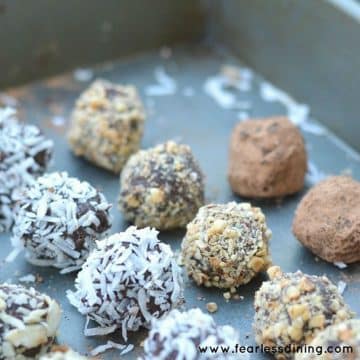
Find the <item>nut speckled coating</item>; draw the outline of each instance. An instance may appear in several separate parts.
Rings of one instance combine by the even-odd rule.
[[[0,287],[0,359],[11,360],[37,359],[46,352],[53,342],[60,323],[61,313],[60,307],[56,302],[46,295],[42,294],[31,288],[28,289],[20,285],[1,284]]]
[[[294,273],[283,273],[277,265],[267,269],[270,280],[263,283],[260,289],[256,292],[254,305],[255,309],[254,329],[256,342],[268,346],[295,346],[309,344],[318,333],[329,326],[352,318],[354,314],[345,303],[336,286],[331,283],[326,276],[311,276],[298,271]],[[294,353],[277,353],[276,358],[281,359],[293,359]]]
[[[122,171],[120,183],[121,183],[119,205],[126,219],[140,227],[151,226],[161,230],[182,227],[195,217],[198,208],[204,204],[204,187],[203,176],[198,164],[193,156],[189,146],[177,144],[173,140],[146,150],[141,150],[131,157]]]
[[[350,263],[360,261],[360,183],[348,176],[333,176],[319,183],[307,193],[301,201],[296,211],[293,226],[293,231],[298,240],[305,246],[318,256],[327,261],[332,262],[339,262]]]
[[[68,135],[69,143],[75,154],[84,157],[98,166],[116,173],[120,171],[130,155],[139,149],[139,145],[142,137],[145,117],[142,104],[139,98],[135,87],[119,85],[111,83],[105,80],[96,80],[78,99],[72,114],[72,120]]]
[[[231,135],[228,177],[232,190],[236,193],[248,197],[260,198],[279,197],[295,193],[302,189],[307,168],[307,156],[303,138],[299,130],[285,117],[271,117],[273,118],[249,120],[239,123],[234,129]]]
[[[51,350],[51,352],[42,356],[39,360],[85,360],[89,358],[83,356],[68,348],[63,346],[54,346]]]
[[[248,283],[257,273],[267,268],[270,262],[268,243],[272,233],[267,227],[264,215],[259,208],[253,207],[248,203],[239,203],[231,202],[227,204],[211,204],[201,207],[194,220],[187,225],[187,232],[182,244],[182,261],[189,275],[198,285],[211,286],[222,288],[229,288]]]
[[[356,319],[352,319],[332,326],[330,326],[316,336],[310,345],[315,347],[321,347],[324,351],[331,345],[333,353],[328,352],[318,355],[309,353],[297,354],[295,358],[297,360],[314,360],[318,359],[323,360],[360,360],[360,320]],[[335,353],[335,346],[345,350],[339,353]],[[347,352],[343,347],[347,347],[350,346],[352,350]]]

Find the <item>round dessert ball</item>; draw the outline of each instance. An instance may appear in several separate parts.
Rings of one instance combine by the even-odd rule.
[[[98,166],[116,173],[119,173],[130,155],[139,149],[140,142],[142,137],[145,117],[142,104],[139,98],[136,88],[132,86],[117,85],[105,80],[97,80],[92,83],[88,89],[83,92],[77,101],[72,114],[72,119],[68,135],[69,143],[72,149],[76,155],[81,156]]]
[[[193,157],[190,147],[176,143],[172,141],[167,142],[147,150],[142,150],[132,156],[125,166],[121,175],[121,184],[119,205],[126,219],[140,227],[150,226],[162,230],[183,227],[195,216],[198,209],[204,202],[204,178],[197,162]]]
[[[97,247],[90,255],[78,274],[75,284],[76,290],[66,293],[71,304],[76,307],[81,314],[86,315],[88,320],[93,320],[99,326],[91,329],[85,328],[85,335],[88,336],[108,334],[120,329],[123,338],[127,340],[127,331],[136,331],[142,327],[148,327],[152,318],[159,318],[165,315],[174,307],[180,304],[182,300],[182,286],[181,271],[176,262],[170,247],[160,242],[157,236],[158,232],[154,229],[146,228],[140,230],[130,226],[125,232],[115,234],[97,243]]]
[[[33,183],[37,177],[45,172],[52,156],[53,146],[53,142],[45,137],[37,126],[23,124],[17,121],[15,109],[10,108],[0,108],[0,232],[9,230],[13,224],[13,213],[18,191],[22,186]]]
[[[293,223],[293,233],[300,242],[318,256],[323,259],[330,262],[338,262],[351,263],[360,261],[360,182],[356,181],[350,177],[346,176],[333,176],[319,183],[308,192],[301,201],[296,211]]]
[[[144,343],[144,360],[150,360],[154,359],[163,360],[189,360],[214,359],[214,354],[209,353],[200,353],[199,346],[203,347],[210,346],[228,347],[232,348],[240,342],[238,333],[231,326],[217,326],[211,316],[203,313],[200,309],[194,309],[184,312],[180,312],[175,309],[170,312],[164,319],[153,321],[151,329],[147,338]],[[241,359],[246,357],[239,354],[225,353],[218,352],[216,359]]]
[[[296,356],[296,360],[314,360],[318,359],[323,360],[360,360],[360,320],[356,319],[348,320],[336,325],[330,326],[316,336],[310,345],[315,347],[315,349],[320,349],[324,352],[320,354],[314,353],[298,353]],[[332,352],[324,353],[330,346]]]
[[[53,342],[60,323],[61,315],[61,310],[59,306],[56,302],[46,295],[38,292],[32,288],[28,289],[20,285],[0,284],[0,359],[9,360],[13,360],[36,359],[47,351]]]
[[[46,354],[41,357],[40,360],[86,360],[87,358],[77,353],[71,349],[64,346],[54,346],[49,353]]]
[[[303,138],[299,130],[285,117],[270,117],[272,118],[250,120],[239,123],[233,130],[231,138],[228,176],[231,187],[234,192],[244,197],[263,198],[280,197],[298,192],[303,188],[305,176],[307,169],[307,156]]]
[[[268,244],[271,234],[265,222],[265,217],[260,208],[253,207],[248,203],[239,203],[231,202],[227,204],[211,204],[201,207],[193,221],[188,224],[186,234],[182,244],[182,261],[189,275],[198,285],[211,286],[222,288],[231,288],[247,283],[261,271],[266,270],[270,263]]]
[[[78,270],[86,259],[95,245],[95,240],[100,239],[107,234],[111,226],[110,205],[106,200],[103,194],[88,183],[69,176],[66,172],[55,172],[50,174],[46,174],[41,177],[32,185],[24,189],[18,202],[19,208],[16,214],[13,230],[12,243],[15,249],[15,253],[25,249],[27,260],[34,265],[43,266],[51,266],[61,269],[62,273]]]
[[[292,352],[300,345],[309,344],[318,333],[329,326],[352,318],[354,314],[345,303],[336,286],[331,283],[326,276],[311,276],[298,271],[294,273],[283,273],[277,265],[268,269],[269,281],[265,281],[255,295],[255,317],[254,326],[256,343],[266,345],[264,346],[290,348]],[[278,352],[274,356],[279,359],[293,359],[293,353]]]

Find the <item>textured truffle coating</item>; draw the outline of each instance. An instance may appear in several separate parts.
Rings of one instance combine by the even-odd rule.
[[[14,206],[17,200],[17,193],[21,187],[33,183],[37,177],[43,174],[46,170],[52,156],[53,148],[53,142],[45,137],[41,132],[39,128],[33,125],[23,124],[17,121],[15,109],[10,108],[0,108],[0,232],[9,230],[13,224]]]
[[[36,291],[33,287],[28,289],[19,285],[2,284],[0,287],[0,359],[13,360],[38,359],[40,355],[46,352],[53,342],[60,323],[61,313],[59,305],[49,297]]]
[[[339,262],[350,263],[360,261],[360,183],[347,176],[333,176],[319,183],[306,194],[299,204],[295,214],[293,225],[293,232],[300,242],[318,256],[327,261],[332,262]]]
[[[39,360],[86,360],[87,358],[66,347],[60,346],[54,346],[51,350],[51,352],[42,356]]]
[[[234,129],[231,136],[228,177],[232,189],[235,193],[247,197],[262,198],[279,197],[295,193],[302,189],[307,168],[307,156],[302,136],[299,130],[286,117],[274,117],[270,118],[250,120],[239,123]]]
[[[96,165],[116,173],[119,173],[129,156],[133,153],[138,150],[143,133],[144,119],[145,118],[143,108],[135,87],[118,85],[109,82],[105,80],[96,80],[78,99],[72,114],[72,120],[68,135],[70,145],[76,155],[84,157]]]
[[[121,175],[121,184],[119,204],[127,220],[140,227],[151,226],[160,230],[183,227],[195,216],[198,209],[204,202],[204,186],[202,173],[188,146],[170,141],[147,150],[142,150],[132,156],[125,166]]]
[[[267,268],[270,262],[268,243],[272,233],[267,227],[264,215],[259,208],[253,207],[248,203],[239,203],[231,202],[227,204],[211,204],[201,207],[194,220],[188,224],[186,235],[182,244],[182,261],[189,275],[198,285],[211,286],[222,288],[229,288],[248,283],[256,274]]]
[[[62,269],[62,272],[68,272],[79,269],[91,250],[95,245],[95,240],[99,239],[106,235],[111,226],[110,205],[106,200],[103,194],[98,191],[88,183],[69,176],[65,173],[56,173],[46,174],[39,178],[35,183],[24,190],[18,202],[19,208],[15,218],[15,224],[13,230],[12,244],[17,249],[25,248],[28,261],[39,266],[52,266]]]
[[[217,326],[211,316],[203,313],[200,309],[193,309],[182,313],[177,310],[173,310],[163,319],[153,321],[151,329],[147,338],[144,344],[144,360],[151,360],[155,359],[162,360],[183,360],[214,359],[214,354],[207,353],[200,353],[198,346],[217,346],[232,347],[239,343],[239,336],[235,330],[229,326]],[[215,359],[246,359],[247,355],[231,354],[221,354],[220,350]]]
[[[312,354],[298,353],[295,358],[297,360],[314,360],[318,359],[323,360],[360,360],[360,320],[356,319],[348,320],[336,325],[330,326],[316,336],[310,345],[315,347],[321,347],[324,352],[328,347],[332,347],[332,353]],[[335,346],[345,350],[339,353],[335,353]],[[351,347],[351,351],[347,348],[342,347]]]
[[[328,326],[350,319],[355,315],[345,303],[337,288],[326,277],[310,276],[299,271],[295,273],[282,273],[279,267],[275,266],[268,269],[269,281],[265,281],[255,295],[255,316],[254,327],[256,343],[268,346],[298,346],[310,343],[317,334]],[[278,352],[275,356],[279,359],[293,359],[294,353],[282,353]]]
[[[92,320],[98,324],[99,328],[91,329],[85,328],[85,336],[102,335],[121,329],[122,336],[126,340],[128,331],[136,331],[141,327],[148,327],[152,319],[161,317],[182,302],[182,288],[181,271],[176,262],[170,247],[158,241],[156,230],[147,228],[139,230],[134,227],[129,227],[125,232],[119,233],[97,242],[97,247],[90,255],[78,275],[75,284],[76,292],[69,291],[67,295],[72,305],[76,307],[80,313],[87,315],[88,320]]]

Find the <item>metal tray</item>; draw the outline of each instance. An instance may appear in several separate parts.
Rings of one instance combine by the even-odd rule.
[[[233,195],[226,180],[228,143],[231,130],[238,120],[237,112],[220,108],[204,91],[203,87],[207,78],[217,73],[224,63],[239,65],[238,61],[229,54],[202,46],[181,46],[174,48],[170,59],[165,59],[155,51],[114,63],[109,63],[93,69],[94,77],[102,77],[118,83],[133,83],[138,87],[147,110],[147,121],[142,147],[146,148],[169,139],[181,140],[191,146],[206,176],[206,193],[208,202],[242,201],[242,199]],[[114,204],[113,210],[114,222],[112,232],[124,230],[127,226],[117,208],[119,185],[118,177],[73,156],[65,140],[66,124],[62,125],[60,120],[67,120],[76,97],[90,82],[78,82],[71,73],[9,90],[5,93],[17,99],[20,117],[29,122],[38,124],[55,142],[55,159],[51,170],[66,170],[73,176],[86,180],[103,190],[108,200]],[[295,208],[309,186],[302,193],[277,201],[253,202],[262,207],[273,235],[270,245],[273,261],[287,271],[301,270],[310,274],[325,274],[335,283],[341,280],[348,284],[343,296],[353,309],[359,313],[360,277],[360,265],[352,265],[343,270],[317,259],[297,242],[290,231]],[[75,274],[60,276],[55,269],[39,268],[26,263],[20,254],[15,262],[9,264],[1,262],[0,281],[18,282],[18,278],[29,273],[41,276],[43,281],[31,285],[55,298],[63,307],[63,317],[58,339],[58,343],[67,344],[83,354],[96,345],[105,343],[109,339],[121,341],[116,335],[110,337],[88,338],[83,337],[84,318],[66,300],[65,291],[73,286]],[[206,311],[206,302],[215,301],[218,305],[218,310],[213,316],[219,324],[231,324],[240,331],[242,343],[246,345],[254,344],[252,328],[254,293],[266,276],[259,276],[249,284],[238,289],[238,293],[243,296],[242,300],[225,301],[222,290],[199,288],[187,279],[185,292],[186,308],[198,307]],[[330,133],[320,136],[304,132],[310,160],[325,174],[337,174],[351,171],[355,178],[360,179],[360,155]],[[285,113],[284,107],[277,103],[266,103],[259,94],[259,84],[264,80],[255,74],[252,91],[241,93],[241,100],[251,102],[250,117],[258,117]],[[164,67],[168,74],[177,81],[177,90],[174,95],[155,97],[145,96],[144,87],[155,82],[154,69],[160,66]],[[171,245],[174,250],[179,250],[184,230],[160,233],[161,239]],[[145,330],[131,336],[130,341],[136,345],[135,350],[123,357],[127,359],[137,358],[142,352],[140,344],[146,334]],[[11,249],[10,234],[2,234],[0,238],[1,260],[5,259]],[[118,358],[118,351],[109,351],[100,357],[108,360]],[[263,355],[257,354],[250,358],[267,358]]]

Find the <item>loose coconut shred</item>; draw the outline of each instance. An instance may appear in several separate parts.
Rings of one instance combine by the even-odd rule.
[[[34,265],[43,266],[51,266],[62,269],[61,273],[71,272],[79,269],[95,245],[95,240],[107,235],[108,230],[111,226],[110,210],[111,206],[106,200],[103,194],[98,191],[87,182],[70,177],[65,172],[61,173],[54,172],[40,177],[36,183],[24,189],[19,201],[19,208],[15,221],[13,232],[12,243],[15,249],[8,259],[12,258],[25,247],[27,260]]]
[[[0,286],[0,359],[18,360],[33,359],[47,352],[53,341],[60,323],[61,313],[59,305],[49,297],[36,291],[33,287],[28,289],[20,285],[14,285],[4,284]]]
[[[81,314],[87,315],[87,321],[84,332],[85,336],[105,335],[121,329],[122,337],[127,342],[127,331],[136,331],[141,327],[149,327],[150,321],[154,318],[159,318],[166,314],[174,307],[180,304],[182,300],[182,287],[181,272],[169,246],[160,242],[157,237],[158,232],[154,229],[146,228],[140,230],[132,226],[125,231],[111,236],[106,239],[97,242],[97,247],[90,255],[78,275],[75,283],[76,291],[68,291],[67,296],[71,304],[76,307]],[[92,328],[87,327],[91,320],[100,325]]]
[[[13,210],[17,195],[19,189],[24,185],[33,183],[36,177],[44,173],[50,161],[53,149],[53,142],[45,138],[37,126],[31,125],[26,125],[17,121],[16,116],[16,110],[11,108],[0,108],[0,232],[6,231],[10,229],[13,223]]]
[[[199,353],[198,346],[228,347],[232,348],[235,344],[239,344],[240,342],[238,333],[230,326],[217,326],[211,316],[203,313],[200,309],[193,309],[182,313],[175,309],[167,316],[161,320],[153,320],[152,327],[144,344],[144,360],[150,360],[154,359],[163,360],[171,359],[176,360],[181,360],[214,359],[214,354]],[[215,359],[247,359],[248,354],[220,354],[220,350]]]

